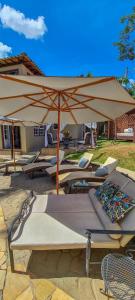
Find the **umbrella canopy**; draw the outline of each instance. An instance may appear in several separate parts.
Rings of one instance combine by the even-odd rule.
[[[113,120],[128,111],[135,107],[135,102],[131,96],[125,91],[114,77],[94,77],[90,78],[74,77],[54,77],[26,76],[12,76],[0,74],[0,114],[7,117],[14,117],[22,120],[40,123],[58,123],[58,136],[57,159],[57,191],[58,189],[58,179],[59,157],[59,146],[60,122],[69,124],[75,124],[79,123],[82,124],[97,121],[108,121]]]
[[[135,107],[135,103],[131,96],[124,90],[114,77],[99,77],[95,78],[69,77],[53,77],[27,76],[0,75],[0,112],[2,116],[13,117],[27,121],[32,121],[40,123],[58,123],[58,118],[56,113],[60,108],[61,114],[61,122],[64,123],[72,123],[70,124],[78,123],[82,124],[87,122],[112,120]]]

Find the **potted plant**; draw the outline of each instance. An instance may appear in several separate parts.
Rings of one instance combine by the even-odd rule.
[[[63,140],[64,148],[67,149],[68,149],[70,141],[71,141],[71,137],[72,138],[70,133],[69,130],[65,130],[63,133]]]

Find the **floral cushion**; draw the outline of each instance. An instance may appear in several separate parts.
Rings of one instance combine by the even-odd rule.
[[[112,199],[112,198],[116,193],[119,189],[119,186],[114,184],[110,181],[107,181],[103,183],[96,191],[96,196],[103,205],[105,201],[108,201],[108,199]]]
[[[111,181],[107,182],[106,182],[96,190],[96,195],[99,200],[102,204],[103,209],[107,212],[106,213],[110,218],[113,223],[118,221],[123,218],[125,214],[135,206],[135,200],[131,199],[128,195],[120,190],[118,185],[114,185]]]
[[[112,222],[113,223],[118,221],[123,218],[128,211],[132,209],[135,204],[135,200],[131,199],[127,194],[119,190],[120,191],[117,191],[115,195],[114,195],[112,199],[111,198],[106,201],[106,199],[103,204],[103,208],[106,212],[107,214],[110,218]]]

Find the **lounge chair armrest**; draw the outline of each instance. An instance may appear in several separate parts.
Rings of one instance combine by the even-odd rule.
[[[96,171],[100,166],[101,165],[95,162],[91,162],[91,165],[92,171]]]
[[[63,164],[67,163],[66,164],[76,165],[78,162],[78,160],[72,160],[64,159],[63,162]]]
[[[114,230],[108,229],[87,229],[86,232],[87,235],[90,235],[94,233],[95,234],[115,234],[130,235],[135,235],[135,230],[116,230],[112,229]]]
[[[15,231],[20,224],[22,224],[31,212],[33,204],[36,198],[36,196],[34,192],[32,190],[29,195],[23,203],[20,209],[18,214],[13,221],[9,229],[8,230],[8,239],[10,243],[12,241],[12,237]]]

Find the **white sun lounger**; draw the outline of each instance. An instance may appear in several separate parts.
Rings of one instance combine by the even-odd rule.
[[[59,174],[62,174],[67,172],[71,172],[83,170],[86,170],[90,168],[91,161],[93,156],[93,153],[85,152],[83,156],[79,161],[78,164],[64,164],[60,166],[59,167]],[[48,175],[52,176],[56,176],[56,166],[55,166],[48,168],[46,171]],[[84,158],[84,166],[82,163],[83,161]],[[82,164],[82,167],[81,165]]]
[[[73,172],[66,172],[62,174],[59,175],[59,183],[61,187],[67,187],[68,185],[68,192],[71,188],[72,190],[72,184],[75,184],[73,183],[78,182],[84,180],[88,182],[103,182],[107,177],[109,175],[115,170],[118,163],[118,160],[115,159],[111,157],[108,157],[104,164],[102,166],[103,169],[105,167],[107,172],[106,175],[102,176],[99,176],[97,172],[101,167],[97,168],[97,171],[84,170]]]
[[[15,166],[19,166],[24,167],[22,166],[28,165],[32,163],[35,163],[37,161],[40,154],[39,150],[38,152],[37,152],[34,154],[24,155],[19,159],[15,161]],[[0,165],[0,169],[5,169],[5,174],[8,174],[9,171],[9,167],[13,167],[14,165],[14,161],[6,161],[8,162],[2,163]]]
[[[51,160],[50,162],[44,161],[46,162],[42,161],[44,162],[39,162],[31,163],[22,167],[23,172],[26,174],[33,175],[33,173],[39,170],[43,170],[42,171],[47,169],[48,168],[53,167],[52,162],[51,164]],[[60,150],[59,157],[59,163],[61,164],[64,158],[64,153],[65,155],[64,151]],[[56,157],[54,157],[53,160],[56,165]],[[54,166],[55,168],[57,167],[55,166]]]

